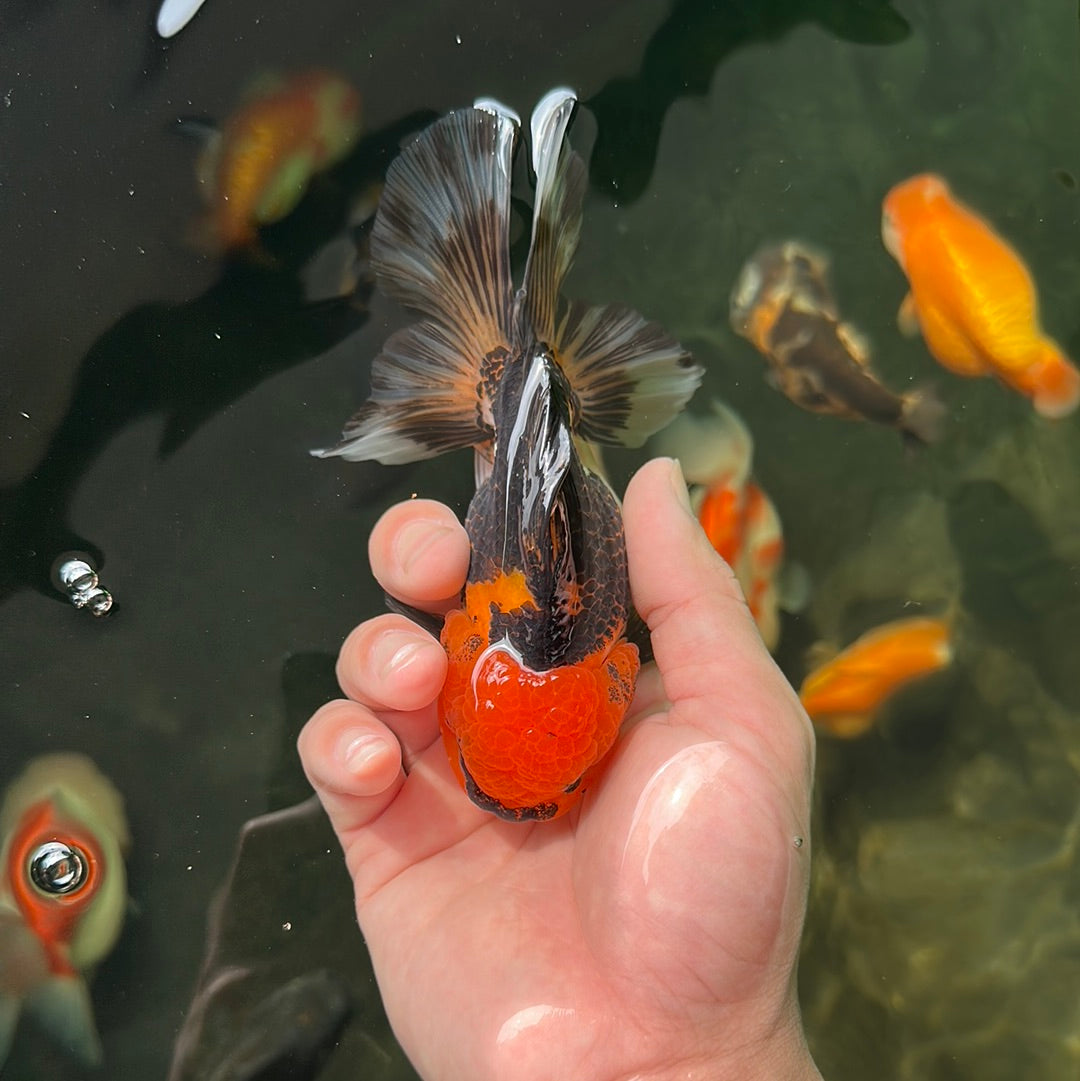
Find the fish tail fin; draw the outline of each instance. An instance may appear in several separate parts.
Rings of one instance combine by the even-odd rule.
[[[510,348],[512,296],[509,244],[511,170],[518,125],[517,116],[492,101],[451,113],[430,127],[390,165],[370,241],[371,262],[380,289],[426,318],[392,335],[372,364],[370,398],[346,425],[340,443],[312,454],[395,464],[431,457],[445,451],[484,444],[492,435],[490,395]]]
[[[900,422],[901,433],[907,442],[918,446],[928,446],[938,441],[941,437],[947,413],[946,407],[940,400],[932,387],[923,387],[914,390],[902,397],[902,408]]]
[[[701,417],[685,413],[675,418],[654,440],[653,447],[657,453],[678,458],[685,478],[690,484],[710,486],[729,478],[731,483],[740,487],[748,481],[753,453],[752,436],[742,419],[730,407],[714,399],[711,414]]]
[[[555,354],[574,391],[581,412],[576,431],[581,438],[604,445],[640,446],[648,437],[672,422],[700,384],[704,371],[676,339],[632,309],[618,304],[591,307],[576,301],[566,306],[555,332]]]
[[[567,88],[556,88],[543,97],[534,110],[531,119],[533,167],[536,177],[536,193],[530,245],[523,282],[525,311],[537,340],[550,344],[554,341],[557,300],[565,277],[571,265],[579,240],[587,172],[581,157],[566,146],[565,136],[576,105],[576,95]]]
[[[1041,415],[1050,418],[1061,418],[1073,412],[1080,403],[1080,371],[1063,353],[1055,342],[1049,339],[1043,339],[1040,344],[1036,361],[1024,372],[1024,386],[1019,388],[1032,397],[1036,411]]]

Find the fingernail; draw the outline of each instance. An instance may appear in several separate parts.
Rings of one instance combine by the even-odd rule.
[[[359,775],[367,771],[372,762],[388,751],[389,747],[384,737],[367,732],[358,733],[354,730],[346,733],[339,740],[337,756],[339,760],[351,773]]]
[[[426,642],[419,639],[416,634],[408,631],[387,631],[380,636],[373,649],[373,666],[380,677],[384,679],[402,672],[426,646]]]
[[[670,480],[677,499],[681,506],[685,509],[687,513],[694,517],[686,483],[680,463],[677,458],[671,458]]]
[[[435,544],[450,532],[449,527],[428,519],[419,519],[407,523],[398,533],[393,544],[393,552],[403,572],[408,573],[419,559]]]

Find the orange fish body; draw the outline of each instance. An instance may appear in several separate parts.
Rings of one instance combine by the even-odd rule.
[[[1040,327],[1036,289],[1022,258],[984,219],[955,199],[943,178],[932,174],[921,174],[896,185],[884,198],[882,224],[883,241],[908,277],[910,292],[901,309],[901,325],[919,327],[930,353],[946,368],[965,377],[992,375],[1032,400],[1038,413],[1056,418],[1072,412],[1080,401],[1080,372]]]
[[[677,418],[654,442],[658,452],[678,457],[691,490],[697,517],[712,546],[732,568],[767,648],[774,650],[780,637],[780,593],[779,578],[784,562],[784,542],[780,519],[772,500],[750,476],[753,448],[752,437],[742,420],[728,407],[714,402],[712,415],[701,419],[687,415]]]
[[[206,187],[210,209],[206,227],[210,241],[227,250],[254,243],[258,227],[282,219],[297,205],[312,177],[344,156],[353,145],[360,131],[360,98],[350,83],[331,73],[314,71],[298,74],[284,81],[273,80],[233,113],[200,162],[199,175]]]
[[[88,1063],[99,1062],[101,1051],[84,976],[111,950],[119,935],[127,904],[124,856],[130,842],[119,794],[86,757],[70,754],[55,754],[36,759],[8,789],[0,813],[0,1026],[0,1065],[5,1057],[19,1014],[25,1006],[75,1056]]]
[[[948,665],[952,658],[949,624],[940,618],[915,617],[885,624],[866,633],[833,658],[810,673],[803,682],[799,694],[802,704],[819,730],[841,738],[855,738],[869,730],[878,711],[901,688]]]
[[[638,445],[681,410],[703,374],[674,339],[624,305],[589,306],[561,301],[560,290],[577,245],[587,177],[583,160],[564,141],[577,99],[562,88],[545,95],[532,114],[532,164],[536,181],[531,240],[520,289],[514,285],[510,269],[511,177],[520,121],[509,109],[487,99],[448,115],[427,129],[390,167],[371,238],[372,265],[381,288],[425,317],[393,335],[372,367],[372,396],[346,425],[341,443],[317,454],[393,463],[472,446],[477,488],[465,518],[472,556],[460,608],[447,616],[440,634],[450,664],[438,704],[442,734],[452,768],[474,804],[508,821],[549,820],[564,814],[584,796],[614,742],[632,698],[639,662],[637,647],[625,639],[630,603],[621,509],[597,468],[599,444]]]

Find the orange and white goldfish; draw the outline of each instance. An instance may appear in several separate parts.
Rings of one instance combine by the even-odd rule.
[[[90,1065],[100,1061],[101,1049],[86,981],[87,974],[111,951],[119,935],[128,903],[124,857],[130,842],[121,796],[88,758],[77,754],[52,754],[35,759],[7,789],[0,816],[0,1066],[6,1057],[21,1012],[29,1014],[75,1057]]]
[[[904,686],[938,671],[951,663],[952,655],[950,624],[943,618],[912,617],[887,623],[867,632],[838,654],[811,672],[804,680],[799,692],[800,699],[818,731],[841,738],[856,738],[870,729],[879,710]]]
[[[795,609],[805,602],[806,577],[788,564],[785,576],[784,543],[781,522],[772,500],[752,478],[753,439],[744,422],[732,409],[715,401],[710,416],[698,417],[683,413],[652,441],[656,452],[678,458],[691,491],[692,506],[711,544],[734,571],[767,649],[774,650],[780,637],[780,608]]]
[[[900,327],[910,334],[920,330],[928,349],[943,366],[964,377],[992,375],[1032,400],[1037,413],[1054,418],[1070,414],[1080,402],[1080,372],[1040,327],[1036,290],[1028,270],[1018,253],[979,215],[954,198],[945,180],[934,174],[919,174],[890,189],[883,202],[882,235],[885,247],[895,257],[907,277],[911,289],[900,308]]]
[[[247,99],[209,139],[196,169],[209,210],[199,229],[201,244],[211,250],[237,249],[254,244],[259,227],[281,220],[299,203],[313,176],[342,159],[359,138],[361,120],[360,95],[350,83],[334,73],[319,70],[302,72],[286,78],[269,77],[259,81]]]
[[[564,143],[576,102],[573,92],[558,88],[543,98],[532,114],[532,163],[536,181],[531,240],[520,289],[514,287],[510,266],[511,176],[520,121],[509,109],[487,99],[449,115],[428,128],[390,167],[370,241],[378,286],[425,317],[390,338],[372,366],[372,397],[346,426],[341,443],[316,454],[397,463],[473,446],[477,489],[464,522],[473,550],[461,607],[447,616],[440,635],[451,662],[438,706],[443,736],[453,769],[474,803],[507,820],[555,819],[580,800],[613,744],[634,691],[640,657],[625,635],[630,602],[620,506],[608,483],[590,468],[595,443],[638,445],[677,414],[701,380],[702,371],[672,337],[627,307],[560,304],[560,292],[579,238],[586,179],[584,161]]]
[[[760,249],[745,264],[731,293],[730,314],[733,329],[752,343],[767,361],[769,381],[794,403],[811,412],[871,421],[898,429],[905,439],[922,445],[938,438],[944,408],[927,388],[898,395],[882,384],[871,367],[869,344],[855,328],[840,319],[829,281],[827,257],[794,240]]]

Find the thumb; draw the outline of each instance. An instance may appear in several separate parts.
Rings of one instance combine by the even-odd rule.
[[[688,711],[687,718],[717,737],[729,734],[732,723],[760,732],[784,724],[777,714],[790,717],[800,743],[805,744],[808,723],[795,694],[765,648],[733,571],[712,547],[689,508],[682,471],[677,461],[661,458],[646,463],[631,480],[626,492],[623,509],[631,590],[635,607],[650,628],[654,654],[669,702]]]

